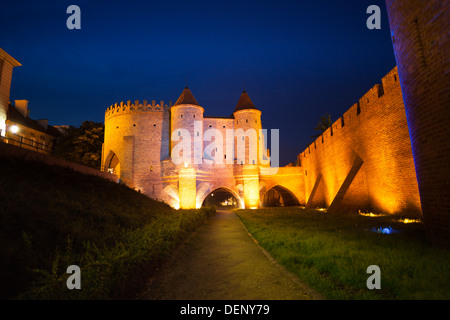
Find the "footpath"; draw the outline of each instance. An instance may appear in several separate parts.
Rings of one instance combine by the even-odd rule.
[[[218,211],[216,215],[201,227],[173,254],[171,258],[149,281],[147,290],[139,299],[162,300],[300,300],[321,299],[320,295],[303,284],[296,278],[275,262],[254,240],[248,233],[236,214],[230,211]]]

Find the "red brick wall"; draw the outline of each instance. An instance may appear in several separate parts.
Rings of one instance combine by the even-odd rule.
[[[450,152],[448,119],[450,118],[449,73],[450,68],[449,55],[449,40],[450,0],[386,0],[393,45],[398,67],[414,157],[425,225],[428,238],[434,243],[449,247],[450,243]]]
[[[410,211],[417,213],[421,213],[421,208],[409,135],[400,86],[396,67],[383,78],[381,83],[374,86],[369,91],[326,131],[298,156],[298,162],[304,170],[305,192],[304,199],[299,200],[313,207],[328,207],[333,203],[334,210],[370,210],[378,212],[395,213]],[[310,197],[319,174],[321,178],[312,197]],[[346,181],[353,167],[354,178]],[[340,196],[335,198],[340,189]],[[358,157],[362,159],[362,166],[360,163]]]

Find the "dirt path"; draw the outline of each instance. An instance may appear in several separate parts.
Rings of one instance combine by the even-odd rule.
[[[318,294],[308,288],[272,260],[251,238],[237,216],[232,211],[217,211],[219,212],[204,225],[178,250],[174,254],[171,259],[149,282],[148,289],[140,299],[189,300],[292,300],[321,298]]]

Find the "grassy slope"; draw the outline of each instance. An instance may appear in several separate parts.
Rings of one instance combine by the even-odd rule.
[[[9,159],[0,156],[0,298],[41,298],[46,299],[61,298],[65,299],[80,298],[128,298],[142,288],[146,278],[157,264],[183,239],[214,212],[210,210],[174,210],[165,204],[148,198],[126,187],[92,176],[82,175],[71,170],[13,158]],[[81,268],[82,290],[68,290],[66,286],[66,268],[73,263]]]
[[[273,257],[301,279],[330,299],[450,299],[450,276],[448,272],[450,264],[450,252],[430,246],[426,243],[422,224],[405,224],[398,222],[399,216],[365,217],[354,214],[328,214],[320,211],[292,208],[270,208],[258,210],[238,210],[237,213],[250,232]],[[378,265],[381,270],[381,290],[367,290],[366,282],[370,274],[366,273],[368,265]],[[389,235],[368,231],[374,228],[385,227],[389,226],[401,232]]]

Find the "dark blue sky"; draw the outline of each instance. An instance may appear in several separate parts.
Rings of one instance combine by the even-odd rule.
[[[297,156],[312,140],[313,130],[321,115],[330,112],[333,122],[395,66],[395,62],[384,0],[310,1],[123,1],[81,0],[27,1],[18,0],[3,4],[0,13],[0,46],[24,65],[14,69],[10,100],[28,99],[32,119],[47,118],[52,125],[78,125],[85,120],[104,122],[104,109],[116,102],[131,100],[176,100],[182,91],[188,77],[188,85],[199,103],[205,108],[205,116],[227,116],[231,114],[240,96],[245,80],[245,88],[254,103],[262,112],[263,128],[280,130],[280,157],[282,166],[295,160]],[[374,4],[381,8],[381,30],[370,30],[366,28],[367,7]],[[81,8],[81,30],[68,30],[66,8],[74,3]]]

